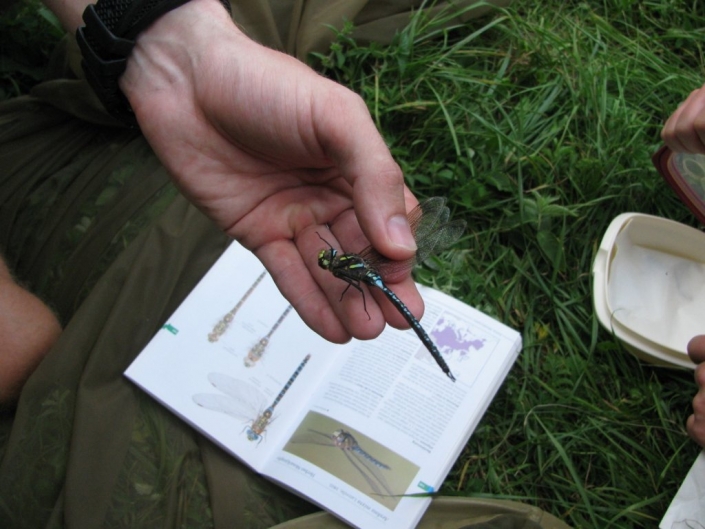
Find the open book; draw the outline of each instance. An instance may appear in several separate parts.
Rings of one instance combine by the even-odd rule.
[[[515,331],[455,299],[428,287],[419,287],[427,305],[422,324],[437,345],[458,381],[450,382],[413,332],[387,328],[378,339],[338,345],[329,343],[309,329],[288,305],[259,261],[236,242],[231,245],[126,371],[127,376],[161,403],[253,469],[314,502],[352,525],[368,528],[414,528],[431,501],[424,494],[438,489],[509,371],[521,348],[521,336]]]

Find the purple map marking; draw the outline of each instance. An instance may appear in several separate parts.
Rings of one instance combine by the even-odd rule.
[[[454,355],[459,360],[464,360],[468,356],[471,349],[479,351],[485,346],[486,339],[474,337],[467,329],[459,329],[456,323],[442,317],[431,332],[431,336],[442,353]]]

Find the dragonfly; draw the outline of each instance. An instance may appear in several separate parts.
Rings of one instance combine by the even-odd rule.
[[[308,433],[296,436],[292,439],[292,443],[304,443],[336,448],[340,449],[350,463],[376,494],[393,496],[384,476],[381,471],[391,471],[390,466],[377,459],[364,450],[350,432],[340,428],[329,434],[312,429],[308,429]]]
[[[209,373],[208,378],[212,385],[224,394],[199,393],[193,396],[193,401],[198,405],[211,410],[221,412],[238,419],[246,420],[250,423],[244,430],[249,441],[261,442],[264,432],[273,419],[274,410],[306,365],[312,355],[308,354],[299,365],[270,405],[261,411],[265,404],[264,398],[259,390],[250,384],[221,373]]]
[[[248,352],[243,360],[245,367],[254,367],[262,357],[268,346],[272,336],[293,308],[289,304],[285,310],[266,335],[257,342]]]
[[[209,342],[213,343],[219,340],[219,339],[228,329],[235,317],[235,316],[244,303],[264,278],[268,272],[264,271],[258,277],[248,290],[238,302],[233,309],[232,309],[215,325],[213,329],[208,335]]]
[[[417,252],[413,258],[402,261],[391,261],[369,246],[358,253],[339,253],[330,243],[318,235],[330,248],[319,251],[318,262],[320,267],[331,272],[334,276],[348,283],[341,296],[341,300],[351,286],[362,294],[364,311],[367,312],[365,297],[361,282],[376,288],[384,293],[406,320],[445,374],[454,382],[455,378],[440,352],[419,322],[401,300],[384,282],[383,276],[409,269],[416,263],[422,262],[432,254],[443,250],[459,238],[465,230],[466,224],[463,220],[449,221],[449,209],[446,205],[446,199],[442,197],[432,197],[423,201],[409,213],[408,220],[417,243]]]

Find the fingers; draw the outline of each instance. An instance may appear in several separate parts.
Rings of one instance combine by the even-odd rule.
[[[342,258],[327,269],[322,269],[316,261],[317,270],[314,274],[325,292],[333,310],[344,323],[350,334],[359,339],[369,339],[377,337],[383,330],[386,322],[397,328],[407,328],[408,325],[398,310],[378,288],[369,285],[360,279],[355,280],[354,276],[350,274],[351,270],[346,268],[351,262]],[[332,248],[339,259],[351,248],[355,253],[363,248],[359,244],[346,247],[341,244],[345,238],[338,235],[347,233],[354,229],[360,230],[351,211],[329,229],[317,232],[319,243],[314,255],[319,256],[321,252],[328,252]],[[410,299],[410,308],[416,315],[422,311],[423,304],[412,281],[409,281],[410,286],[403,283],[392,285],[399,294],[400,298],[405,300]],[[355,223],[354,228],[345,224]],[[332,270],[340,271],[335,275]],[[344,280],[347,275],[348,281]]]
[[[687,351],[689,356],[694,363],[699,364],[705,362],[705,335],[699,335],[690,340],[687,346]]]
[[[362,340],[376,338],[385,327],[385,318],[379,306],[364,286],[360,286],[364,295],[353,287],[347,288],[348,284],[317,264],[320,251],[329,249],[327,242],[336,248],[340,247],[334,235],[323,226],[309,228],[298,237],[296,243],[289,241],[281,241],[267,245],[256,251],[256,255],[266,266],[280,291],[291,303],[308,326],[327,340],[337,343],[343,343],[354,337]],[[324,237],[325,242],[318,236]]]
[[[289,301],[306,324],[313,330],[329,341],[336,343],[343,343],[349,340],[351,335],[333,310],[327,297],[312,276],[309,270],[310,264],[306,263],[293,242],[289,240],[281,240],[266,245],[254,252],[266,267],[280,291]]]
[[[331,232],[342,245],[335,248],[346,252],[359,252],[369,246],[369,241],[359,233],[360,229],[354,212],[349,211],[338,219],[331,227]],[[396,274],[393,278],[384,277],[385,283],[418,319],[422,317],[424,305],[423,301],[410,274],[410,269],[404,274]],[[385,321],[395,328],[406,329],[409,325],[396,307],[379,288],[362,285],[362,289],[365,294],[365,300],[369,308],[371,302],[378,304]],[[357,298],[362,296],[351,287],[345,297]],[[339,283],[344,285],[344,281],[336,279]],[[356,238],[355,234],[360,234]]]
[[[662,140],[673,150],[677,152],[698,153],[705,153],[705,86],[692,92],[689,96],[668,119],[661,133]]]
[[[397,328],[408,328],[408,324],[395,306],[377,289],[360,282],[353,285],[334,275],[330,270],[321,268],[318,263],[319,252],[330,250],[331,246],[337,251],[342,247],[334,233],[323,226],[309,228],[297,238],[296,244],[286,239],[264,246],[255,252],[258,257],[266,266],[280,291],[291,303],[308,326],[326,339],[335,343],[344,343],[352,337],[363,340],[376,338],[384,329],[386,323]],[[423,303],[413,282],[409,280],[389,286],[416,316],[420,318],[423,311]],[[344,255],[341,250],[337,255]]]
[[[699,389],[692,402],[693,408],[693,414],[688,418],[687,425],[688,432],[692,439],[705,449],[705,364],[700,364],[696,369],[695,376]]]
[[[696,367],[694,377],[699,390],[692,401],[693,413],[687,420],[687,430],[692,439],[705,449],[705,335],[700,335],[691,339],[687,347],[688,354],[694,363],[700,364]]]

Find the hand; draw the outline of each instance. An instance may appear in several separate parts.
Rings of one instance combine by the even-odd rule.
[[[41,300],[16,282],[1,255],[0,258],[0,333],[3,338],[0,342],[0,411],[7,405],[15,402],[18,397],[25,382],[54,344],[61,334],[61,327],[55,315]]]
[[[225,231],[255,253],[269,271],[278,287],[310,327],[332,342],[345,342],[352,336],[363,339],[378,336],[386,321],[400,329],[408,325],[385,298],[366,296],[371,322],[362,307],[362,300],[351,290],[340,303],[345,284],[317,266],[317,253],[325,247],[317,232],[340,250],[358,251],[370,241],[381,253],[393,259],[411,258],[416,247],[406,220],[406,211],[417,203],[403,182],[403,177],[376,128],[363,101],[351,91],[319,75],[296,59],[256,44],[239,31],[216,0],[194,0],[164,15],[139,36],[120,84],[134,110],[143,133],[183,193]],[[391,286],[415,314],[421,314],[423,303],[409,275]]]
[[[661,133],[662,140],[674,151],[680,152],[705,154],[705,85],[699,89],[693,91],[668,119]]]
[[[705,449],[705,335],[701,335],[693,338],[688,344],[687,348],[688,354],[695,364],[700,364],[696,367],[695,374],[695,379],[699,389],[693,400],[693,414],[687,419],[687,429],[690,436],[700,445]]]

